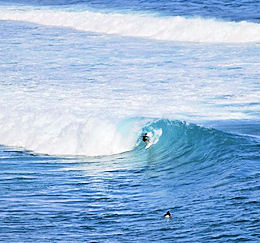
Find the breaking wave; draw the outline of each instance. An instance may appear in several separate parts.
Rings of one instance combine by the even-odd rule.
[[[67,27],[82,31],[88,31],[100,33],[120,35],[124,36],[148,38],[156,40],[177,41],[215,43],[235,43],[260,42],[260,24],[243,21],[241,22],[230,22],[213,19],[195,18],[188,18],[180,16],[170,17],[161,17],[153,15],[127,13],[129,14],[115,13],[108,13],[89,11],[71,11],[44,9],[23,8],[13,10],[10,8],[2,8],[0,11],[0,20],[5,20],[24,21],[44,25],[60,27]]]
[[[226,148],[223,144],[231,137],[227,134],[213,129],[206,128],[180,121],[176,121],[164,119],[130,118],[118,121],[112,120],[105,120],[92,117],[84,121],[78,121],[69,116],[65,117],[54,116],[47,114],[37,114],[20,117],[16,116],[4,116],[0,117],[0,144],[7,146],[18,147],[38,153],[53,155],[75,156],[79,155],[86,156],[100,156],[117,154],[130,151],[136,155],[140,153],[152,152],[160,157],[170,156],[174,157],[184,153],[193,153],[195,152],[201,156],[208,153],[211,147],[218,150],[219,146]],[[145,145],[142,141],[142,136],[145,132],[153,135],[153,144],[148,151],[144,150]]]

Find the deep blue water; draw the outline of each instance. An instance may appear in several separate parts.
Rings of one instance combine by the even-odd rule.
[[[66,1],[0,1],[0,201],[0,242],[226,242],[260,242],[260,127],[259,122],[260,100],[259,13],[259,1]],[[147,151],[141,137],[145,132],[150,134],[153,145]],[[166,220],[163,216],[168,209],[172,214],[172,218]],[[199,16],[192,25],[186,20]],[[163,24],[172,24],[173,29],[169,28]]]

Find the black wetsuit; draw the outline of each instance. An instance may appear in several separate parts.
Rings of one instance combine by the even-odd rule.
[[[146,133],[142,136],[142,140],[145,142],[148,142],[149,140],[149,138]]]

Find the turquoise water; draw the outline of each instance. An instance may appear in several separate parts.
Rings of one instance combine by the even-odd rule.
[[[0,1],[0,145],[0,241],[7,242],[185,242],[259,242],[259,204],[260,145],[259,106],[260,89],[259,82],[259,40],[260,36],[256,2],[243,1],[225,5],[221,1],[204,3],[196,2],[146,1],[116,2],[96,1],[84,2],[54,1],[30,1],[16,2]],[[146,132],[153,133],[153,144],[147,151],[141,137]],[[169,210],[172,214],[172,219],[166,219],[162,216]]]

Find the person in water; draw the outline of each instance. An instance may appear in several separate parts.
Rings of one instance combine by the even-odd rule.
[[[164,215],[165,218],[172,218],[172,216],[170,212],[171,211],[167,211]]]
[[[142,137],[142,139],[145,143],[147,145],[148,144],[150,139],[149,140],[149,135],[148,137],[146,132]]]

